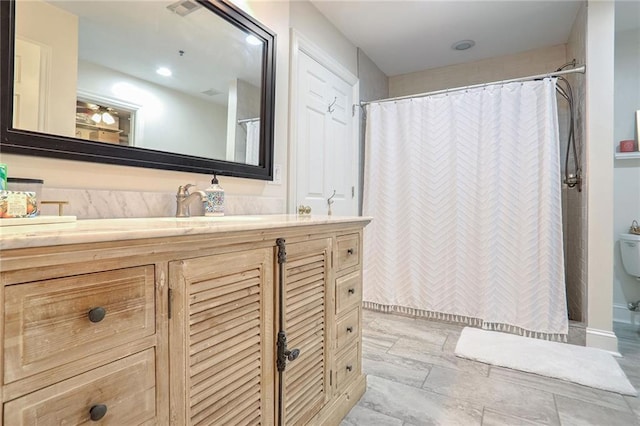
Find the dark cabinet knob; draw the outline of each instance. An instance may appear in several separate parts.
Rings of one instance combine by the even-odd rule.
[[[93,406],[92,406],[90,410],[90,419],[93,421],[97,421],[101,419],[106,415],[107,411],[107,406],[103,404],[98,404]]]
[[[353,331],[353,327],[350,326],[346,328],[346,330],[348,333],[352,333]]]
[[[348,256],[349,255],[353,255],[354,254],[354,250],[353,248],[349,248],[347,251]]]
[[[346,368],[347,371],[350,372],[351,372],[353,368],[352,365],[347,365]]]
[[[89,320],[94,323],[97,323],[103,320],[106,314],[106,310],[104,308],[100,307],[96,307],[96,308],[91,309],[88,314]]]
[[[355,293],[355,289],[353,288],[349,288],[348,290],[348,294],[353,294]]]

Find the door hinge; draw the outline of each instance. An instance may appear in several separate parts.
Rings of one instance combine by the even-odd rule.
[[[276,244],[278,248],[277,258],[278,264],[282,264],[286,263],[287,259],[286,248],[285,243],[285,239],[281,238],[276,239]]]
[[[331,369],[330,371],[330,382],[329,384],[331,388],[332,385],[332,380],[333,374]]]
[[[277,368],[278,372],[282,372],[286,369],[286,365],[287,361],[294,361],[300,355],[300,350],[296,349],[288,350],[287,345],[287,339],[285,331],[279,331],[277,338]]]
[[[355,186],[353,186],[352,185],[351,190],[352,199],[355,198]]]
[[[170,287],[168,290],[168,318],[171,319],[172,315],[172,290]]]

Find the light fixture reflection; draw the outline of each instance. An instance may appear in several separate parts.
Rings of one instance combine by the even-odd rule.
[[[172,71],[169,68],[165,67],[160,67],[156,70],[157,74],[158,74],[165,77],[169,77],[172,75]]]
[[[104,112],[102,115],[102,121],[108,125],[111,125],[115,123],[115,120],[112,115],[108,112]]]
[[[108,111],[101,112],[97,111],[99,112],[95,112],[91,117],[91,120],[97,124],[103,122],[108,125],[111,125],[115,123],[115,119],[114,118]]]

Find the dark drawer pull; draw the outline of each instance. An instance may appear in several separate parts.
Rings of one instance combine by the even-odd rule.
[[[103,320],[106,314],[106,310],[104,308],[100,307],[96,307],[96,308],[91,309],[88,314],[89,320],[94,323],[97,323]]]
[[[353,327],[350,326],[346,328],[346,330],[348,333],[352,333],[353,331]]]
[[[103,404],[98,404],[93,406],[92,406],[90,410],[90,418],[92,421],[96,421],[100,420],[106,415],[107,411],[107,406]]]
[[[346,368],[347,371],[350,372],[351,372],[353,368],[352,365],[347,365]]]
[[[348,250],[347,248],[347,253],[348,255],[352,255],[354,254],[354,250],[353,248],[349,248]]]
[[[355,293],[355,289],[353,288],[349,288],[348,290],[348,294],[353,294]]]

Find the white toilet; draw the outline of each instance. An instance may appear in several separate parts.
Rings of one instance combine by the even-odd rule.
[[[620,234],[620,241],[622,262],[626,272],[640,280],[640,235],[632,234]]]

